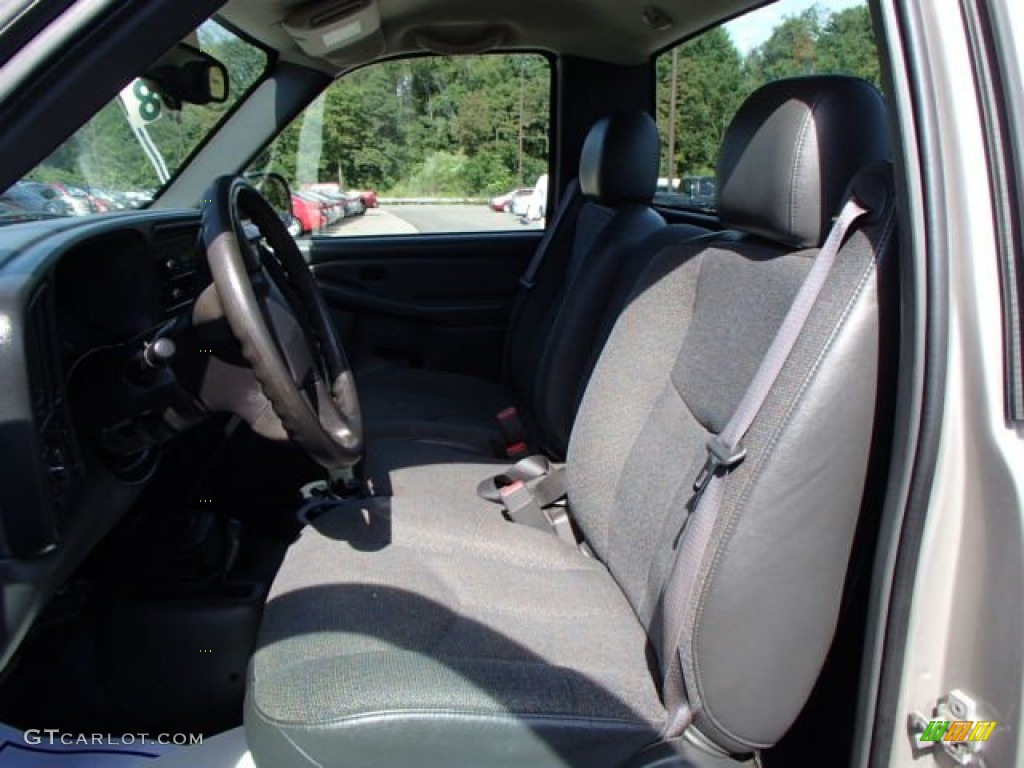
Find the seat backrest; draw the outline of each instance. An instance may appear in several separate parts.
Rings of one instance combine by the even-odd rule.
[[[887,127],[883,101],[874,86],[851,77],[796,78],[767,85],[745,102],[725,135],[718,168],[719,215],[730,234],[671,247],[658,254],[640,279],[609,338],[586,391],[569,447],[569,503],[590,546],[609,568],[649,632],[663,670],[675,648],[661,648],[664,586],[688,533],[683,525],[694,503],[694,481],[706,458],[706,440],[723,429],[747,388],[822,243],[850,183],[872,213],[849,234],[796,345],[744,441],[747,457],[726,477],[725,497],[697,573],[692,624],[680,649],[687,700],[697,712],[693,727],[729,753],[744,753],[774,744],[796,718],[818,675],[833,634],[854,531],[860,510],[879,389],[880,334],[895,334],[891,320],[894,256],[894,206],[887,164]]]
[[[539,442],[554,455],[563,455],[582,390],[581,382],[588,377],[593,361],[592,351],[602,345],[609,326],[604,317],[621,309],[608,302],[624,270],[632,280],[637,259],[649,253],[649,249],[634,250],[635,243],[665,227],[665,221],[650,207],[657,181],[660,147],[656,124],[645,112],[616,113],[597,122],[590,131],[582,149],[578,182],[569,186],[542,244],[543,260],[532,284],[521,288],[513,311],[504,359],[505,377],[525,401]],[[704,232],[696,227],[686,229],[691,236]],[[685,236],[677,227],[676,237]]]

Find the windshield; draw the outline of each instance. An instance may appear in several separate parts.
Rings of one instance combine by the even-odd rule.
[[[173,110],[140,79],[133,80],[105,107],[27,175],[0,195],[0,224],[51,217],[92,215],[146,207],[214,130],[232,107],[258,82],[268,66],[266,51],[244,40],[214,20],[206,21],[186,42],[224,63],[230,79],[227,101],[203,105],[185,104]]]

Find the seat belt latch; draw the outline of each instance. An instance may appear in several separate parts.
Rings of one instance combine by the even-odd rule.
[[[707,458],[694,483],[693,489],[698,495],[702,495],[713,477],[722,469],[730,469],[738,464],[745,458],[746,449],[740,444],[732,448],[723,443],[718,435],[714,435],[706,442]]]
[[[523,524],[546,531],[551,529],[550,521],[536,502],[531,492],[524,482],[518,480],[503,487],[498,490],[501,501],[509,517],[513,522]]]
[[[517,480],[499,488],[498,493],[506,507],[509,507],[508,502],[513,499],[516,495],[518,493],[526,488],[525,484],[521,481]]]

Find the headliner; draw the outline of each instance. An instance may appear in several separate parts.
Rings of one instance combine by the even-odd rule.
[[[381,16],[382,37],[371,44],[338,50],[327,58],[315,59],[306,56],[280,23],[294,10],[313,4],[306,0],[230,0],[220,12],[224,19],[280,53],[283,59],[311,66],[335,75],[373,60],[432,51],[429,40],[457,43],[472,49],[500,35],[501,44],[487,46],[488,50],[537,50],[582,57],[624,65],[642,64],[662,48],[751,8],[765,4],[763,0],[515,0],[503,3],[492,0],[376,0]],[[668,26],[656,30],[645,19],[645,9],[655,8],[667,18]]]

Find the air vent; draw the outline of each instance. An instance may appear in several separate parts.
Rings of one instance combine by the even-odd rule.
[[[186,225],[165,225],[154,227],[153,234],[153,250],[162,279],[161,298],[165,317],[171,317],[197,296],[200,283],[199,273],[200,267],[199,263],[200,249],[198,228],[193,224]]]
[[[53,507],[60,515],[71,483],[77,475],[80,462],[72,434],[65,395],[53,292],[48,282],[39,289],[29,304],[26,326],[25,351],[28,368],[32,412],[39,441],[39,454],[46,471]]]
[[[26,347],[32,407],[36,422],[41,428],[50,415],[54,403],[60,400],[60,387],[58,377],[59,362],[57,356],[59,348],[56,339],[54,310],[50,285],[45,283],[31,300],[28,316]]]

